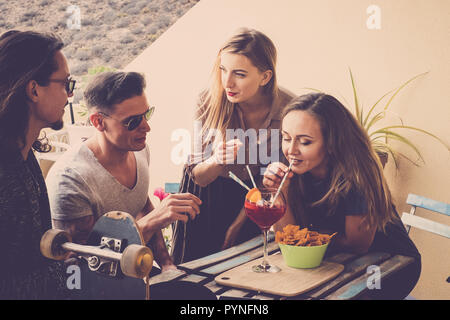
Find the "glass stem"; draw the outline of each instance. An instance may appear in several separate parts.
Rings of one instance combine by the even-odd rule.
[[[263,240],[264,254],[262,264],[265,267],[269,265],[269,263],[267,261],[267,252],[268,234],[268,230],[264,229],[266,230],[263,230]]]

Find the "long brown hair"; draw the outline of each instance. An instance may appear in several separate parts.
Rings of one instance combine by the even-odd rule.
[[[269,70],[273,71],[271,79],[263,88],[263,93],[268,96],[268,99],[272,100],[276,97],[278,90],[275,70],[277,54],[276,49],[272,41],[266,35],[259,31],[252,29],[242,28],[224,44],[219,51],[213,68],[210,88],[203,94],[202,101],[198,118],[202,123],[202,135],[206,144],[210,143],[212,138],[210,129],[215,129],[224,137],[225,131],[228,126],[235,107],[233,103],[229,102],[224,92],[221,81],[221,72],[220,68],[221,58],[221,53],[226,52],[244,55],[262,72]]]
[[[58,66],[54,56],[57,51],[62,49],[63,43],[58,36],[51,34],[47,34],[30,31],[21,32],[16,30],[12,30],[5,33],[0,36],[0,141],[9,146],[17,145],[19,142],[20,147],[25,146],[25,135],[27,130],[29,118],[29,113],[28,98],[26,94],[26,87],[30,80],[34,80],[40,85],[44,86],[48,85],[51,74],[57,70]],[[48,151],[47,146],[38,141],[33,144],[33,148],[39,151]]]
[[[330,180],[330,184],[327,192],[322,198],[310,205],[314,206],[324,204],[331,215],[337,207],[339,199],[346,196],[353,187],[364,197],[367,203],[368,211],[365,220],[366,227],[376,226],[378,230],[385,230],[386,224],[396,218],[394,211],[390,190],[384,177],[380,160],[372,148],[369,137],[353,116],[335,97],[322,93],[314,93],[300,96],[292,100],[283,112],[283,118],[290,112],[299,110],[307,112],[318,120],[324,140]],[[294,175],[288,190],[288,201],[298,220],[302,221],[307,224],[305,210],[303,179],[302,175]]]

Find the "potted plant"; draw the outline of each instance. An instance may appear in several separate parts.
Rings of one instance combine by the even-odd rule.
[[[417,146],[398,131],[409,130],[418,131],[435,139],[442,144],[450,151],[449,146],[437,136],[429,132],[419,128],[410,126],[404,124],[400,117],[400,124],[377,127],[375,125],[386,118],[392,101],[403,88],[418,78],[427,74],[428,72],[422,73],[411,78],[396,89],[392,90],[385,94],[380,98],[366,111],[360,104],[357,93],[354,78],[350,68],[349,70],[352,86],[356,119],[368,134],[375,152],[377,153],[384,168],[390,154],[398,170],[398,160],[399,156],[406,159],[415,165],[420,166],[419,160],[424,164],[424,159]],[[389,141],[398,141],[408,146],[417,156],[416,160],[400,152],[391,145]],[[381,105],[383,101],[386,101],[383,106]]]

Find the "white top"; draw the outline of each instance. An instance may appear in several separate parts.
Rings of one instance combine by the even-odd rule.
[[[104,214],[110,211],[124,211],[135,217],[144,207],[148,198],[149,178],[149,166],[150,158],[148,145],[142,150],[135,153],[137,168],[137,181],[132,190],[118,182],[98,161],[91,150],[87,146],[85,142],[77,145],[70,149],[53,165],[48,174],[46,181],[49,197],[52,219],[59,220],[69,220],[93,215],[96,220]]]

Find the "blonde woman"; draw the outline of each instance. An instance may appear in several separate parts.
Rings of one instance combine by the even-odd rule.
[[[415,257],[415,261],[404,269],[395,279],[390,279],[388,283],[381,283],[381,290],[371,290],[372,298],[395,299],[404,298],[414,287],[418,280],[421,268],[421,257],[416,247],[409,237],[395,209],[379,160],[373,150],[367,134],[359,125],[351,113],[334,97],[322,93],[304,95],[293,99],[284,111],[282,123],[282,150],[288,161],[293,164],[283,188],[283,193],[287,196],[288,208],[284,217],[274,226],[277,231],[287,224],[294,224],[324,232],[337,232],[331,251],[340,250],[359,254],[371,251],[381,251]],[[271,163],[264,175],[263,184],[268,187],[278,187],[282,178],[288,171],[288,167],[282,163]]]
[[[278,87],[275,69],[276,65],[276,48],[270,39],[261,32],[251,29],[241,29],[225,43],[219,51],[214,65],[210,87],[200,95],[196,117],[200,124],[202,141],[194,147],[194,151],[185,169],[185,178],[183,182],[183,191],[193,193],[201,197],[202,203],[199,216],[185,225],[177,224],[174,236],[173,255],[176,263],[192,260],[221,250],[260,234],[257,226],[246,218],[243,206],[245,195],[247,191],[229,177],[230,171],[251,187],[252,183],[246,165],[248,165],[256,182],[261,181],[264,168],[274,157],[280,160],[279,136],[280,116],[283,108],[294,96],[285,90]]]

